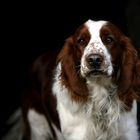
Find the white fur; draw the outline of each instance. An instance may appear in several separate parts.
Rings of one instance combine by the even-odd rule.
[[[88,102],[84,104],[73,101],[72,100],[70,96],[69,92],[65,86],[61,84],[61,76],[60,78],[61,70],[61,63],[59,63],[59,64],[56,71],[55,80],[53,86],[53,92],[57,99],[57,108],[59,115],[62,132],[63,135],[66,140],[131,140],[138,140],[137,128],[136,113],[136,105],[135,101],[133,107],[132,111],[128,112],[124,112],[123,108],[123,104],[118,98],[116,91],[116,86],[111,84],[111,80],[106,78],[107,77],[98,78],[92,81],[88,81],[87,84],[88,87],[90,92],[88,93],[90,94]]]
[[[111,61],[111,56],[106,48],[102,42],[102,41],[100,37],[100,31],[103,25],[104,25],[108,22],[104,21],[96,21],[88,20],[85,24],[85,25],[88,29],[89,32],[91,36],[91,38],[89,42],[84,51],[84,53],[81,60],[81,73],[85,78],[85,75],[89,70],[85,63],[86,60],[85,59],[87,55],[94,54],[101,54],[104,58],[104,72],[108,72],[107,73],[110,77],[111,73],[112,75],[113,69]]]
[[[27,116],[30,125],[31,133],[31,140],[47,140],[49,138],[53,138],[49,125],[44,115],[40,114],[34,110],[32,109],[31,108],[28,112],[28,118]],[[63,140],[63,136],[62,135],[55,125],[54,124],[52,125],[56,133],[56,135],[58,139],[59,140]]]
[[[121,133],[124,133],[126,137],[125,139],[128,140],[138,140],[137,124],[137,104],[135,100],[133,103],[133,107],[131,111],[123,113],[123,115],[121,115],[120,122],[120,127],[122,131]]]
[[[44,115],[38,113],[34,110],[30,110],[28,111],[28,115],[27,117],[30,125],[31,133],[31,140],[46,140],[46,137],[49,137],[47,136],[51,134],[51,132],[49,126]],[[52,135],[51,136],[52,138]]]

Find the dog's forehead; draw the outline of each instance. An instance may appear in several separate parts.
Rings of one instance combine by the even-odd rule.
[[[103,20],[98,21],[88,20],[88,21],[84,23],[86,24],[84,24],[87,28],[90,34],[92,39],[96,39],[100,37],[100,32],[101,28],[107,24],[107,21],[103,21]]]

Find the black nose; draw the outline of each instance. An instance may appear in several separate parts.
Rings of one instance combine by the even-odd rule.
[[[97,54],[92,54],[88,56],[87,57],[87,62],[91,68],[100,68],[101,64],[103,60],[103,57]]]

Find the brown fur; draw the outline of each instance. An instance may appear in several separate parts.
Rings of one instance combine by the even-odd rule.
[[[62,67],[61,79],[63,83],[69,90],[71,94],[72,99],[76,100],[77,101],[83,101],[87,100],[88,95],[88,91],[87,87],[85,83],[85,80],[81,77],[79,72],[76,68],[79,63],[81,55],[81,50],[77,48],[77,49],[75,48],[74,43],[72,38],[68,38],[70,39],[67,39],[62,50],[61,51],[58,57],[58,61],[61,61]]]
[[[118,28],[109,22],[108,23],[108,24],[104,26],[101,30],[101,31],[100,35],[104,43],[105,38],[109,36],[110,36],[113,38],[113,42],[111,43],[105,44],[107,48],[111,54],[112,58],[112,62],[114,67],[114,71],[113,76],[115,82],[118,86],[118,93],[120,100],[122,100],[124,103],[127,110],[131,109],[133,100],[136,99],[138,99],[138,92],[139,88],[138,84],[140,80],[139,76],[138,76],[140,72],[139,63],[137,52],[130,39],[123,34]],[[120,75],[118,78],[118,73],[120,73]]]
[[[33,63],[29,76],[29,83],[27,86],[27,87],[23,93],[22,100],[22,109],[25,127],[25,137],[27,140],[30,139],[30,130],[27,118],[27,114],[29,109],[33,109],[37,111],[38,113],[43,114],[45,115],[46,119],[47,119],[53,135],[54,137],[56,136],[52,127],[51,122],[52,122],[56,125],[59,130],[60,128],[58,114],[56,110],[56,99],[52,94],[52,89],[51,89],[53,81],[53,71],[56,65],[56,58],[57,54],[51,53],[46,53],[41,56]]]
[[[81,58],[84,50],[84,48],[87,44],[90,38],[90,36],[88,32],[87,33],[87,28],[83,27],[85,26],[80,26],[72,36],[65,40],[64,46],[63,47],[60,53],[59,53],[57,61],[59,62],[60,61],[62,65],[62,68],[61,79],[64,85],[67,87],[71,94],[72,99],[76,101],[80,101],[84,102],[87,100],[88,96],[88,91],[87,87],[85,83],[85,79],[84,79],[81,77],[79,69],[80,69]]]
[[[127,109],[130,109],[132,105],[132,101],[135,99],[138,99],[138,93],[137,95],[138,90],[138,86],[136,86],[138,82],[140,79],[138,77],[139,73],[138,69],[139,69],[137,64],[139,60],[138,59],[137,51],[136,50],[132,44],[129,38],[122,36],[121,39],[121,46],[123,49],[123,54],[121,68],[120,77],[118,83],[119,81],[119,95],[120,99],[124,101],[127,107]],[[138,80],[135,80],[136,79]]]

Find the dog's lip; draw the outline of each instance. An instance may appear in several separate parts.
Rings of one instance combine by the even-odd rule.
[[[106,75],[106,74],[103,70],[93,69],[94,70],[90,70],[87,75]]]

